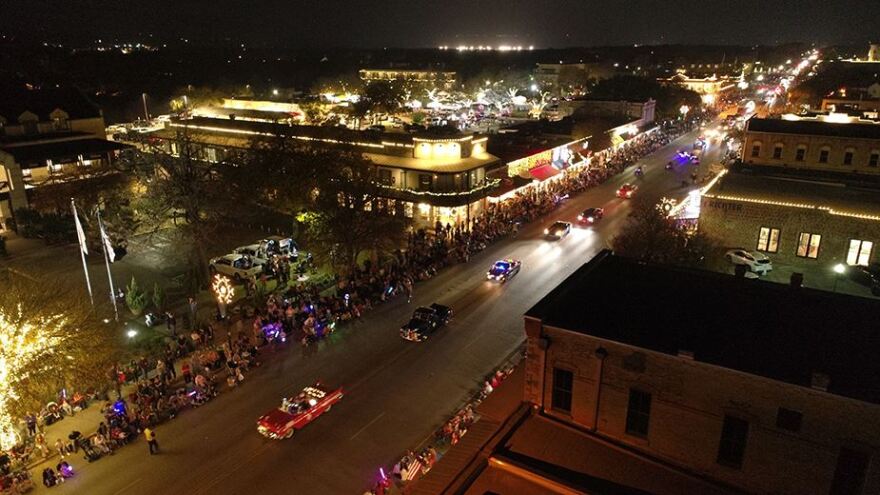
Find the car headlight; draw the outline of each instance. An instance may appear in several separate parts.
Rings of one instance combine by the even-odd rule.
[[[544,229],[544,235],[548,235],[549,233],[549,229]]]
[[[590,216],[591,217],[587,217],[587,221],[592,223],[594,221],[594,217]]]
[[[583,220],[583,216],[582,215],[578,215],[577,218],[580,222],[581,221]]]

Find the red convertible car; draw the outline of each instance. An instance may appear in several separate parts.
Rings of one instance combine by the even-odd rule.
[[[260,417],[257,422],[259,432],[266,437],[273,439],[291,438],[295,431],[304,427],[320,415],[330,410],[333,405],[343,397],[343,388],[330,389],[317,382],[315,385],[306,387],[296,397],[284,398],[280,407],[275,409]]]

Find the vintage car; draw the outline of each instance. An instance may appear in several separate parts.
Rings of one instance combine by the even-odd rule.
[[[435,303],[428,307],[421,307],[415,310],[410,321],[401,327],[400,331],[400,335],[403,339],[416,342],[420,342],[426,340],[430,334],[438,328],[447,324],[452,315],[452,310],[448,307]]]
[[[519,273],[521,266],[521,261],[513,259],[505,259],[496,261],[487,273],[487,279],[498,281],[504,283],[510,278]]]
[[[306,387],[296,396],[283,398],[281,406],[270,411],[258,419],[257,424],[259,433],[271,439],[281,439],[291,437],[297,429],[301,429],[322,414],[330,410],[343,396],[343,388],[331,389],[317,382],[315,385]]]

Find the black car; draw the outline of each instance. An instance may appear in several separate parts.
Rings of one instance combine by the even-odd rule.
[[[420,342],[426,340],[431,333],[448,323],[452,316],[452,308],[435,303],[428,307],[420,307],[415,310],[411,319],[408,323],[401,327],[400,332],[401,337],[408,341]]]
[[[875,263],[868,266],[852,266],[848,267],[847,272],[850,278],[855,282],[870,288],[872,294],[876,296],[880,296],[880,264]]]
[[[550,239],[561,240],[571,232],[571,223],[567,222],[559,221],[555,221],[551,226],[544,230],[544,234],[546,238]]]
[[[576,217],[579,223],[587,225],[591,225],[596,223],[601,220],[604,215],[604,209],[596,207],[598,208],[589,208],[585,210]]]

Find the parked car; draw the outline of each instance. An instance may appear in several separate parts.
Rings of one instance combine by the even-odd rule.
[[[261,248],[261,244],[250,244],[252,245],[242,246],[234,249],[232,254],[241,254],[249,256],[254,264],[259,265],[265,265],[269,260],[265,250]]]
[[[872,294],[876,296],[880,296],[880,264],[874,263],[867,266],[852,266],[848,267],[847,272],[850,278],[855,282],[870,288]]]
[[[274,255],[287,256],[293,259],[298,259],[298,249],[294,240],[288,237],[276,236],[270,236],[261,240],[260,240],[258,244],[260,248],[266,255],[266,257],[270,257]]]
[[[767,256],[759,252],[750,251],[740,248],[737,248],[726,251],[725,258],[735,265],[744,265],[752,272],[763,275],[772,270],[772,262]]]
[[[249,256],[241,254],[230,254],[221,257],[213,258],[209,263],[209,269],[212,274],[219,273],[230,277],[239,283],[251,277],[258,276],[263,270],[262,266],[254,263]]]

